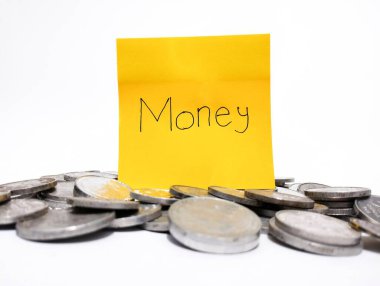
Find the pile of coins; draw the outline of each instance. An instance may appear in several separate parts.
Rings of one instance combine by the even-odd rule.
[[[317,183],[295,183],[293,178],[276,179],[276,186],[275,190],[235,189],[219,186],[211,186],[207,189],[173,184],[169,189],[145,188],[133,189],[129,186],[117,180],[117,172],[85,171],[46,176],[36,179],[17,182],[0,185],[0,226],[14,225],[18,236],[27,240],[42,241],[52,241],[72,238],[93,233],[102,229],[121,229],[137,227],[150,231],[169,233],[180,245],[199,251],[213,253],[238,253],[252,250],[258,246],[260,233],[268,233],[276,241],[283,245],[309,252],[325,255],[343,256],[359,254],[362,250],[361,231],[380,239],[380,197],[371,195],[370,189],[355,187],[332,187]]]

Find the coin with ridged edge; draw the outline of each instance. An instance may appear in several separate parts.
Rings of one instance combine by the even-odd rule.
[[[326,215],[333,216],[354,216],[356,215],[356,211],[352,208],[329,208],[327,212],[326,211]]]
[[[359,199],[355,201],[354,208],[358,213],[359,217],[371,222],[380,224],[380,196],[372,195],[372,196],[366,199]]]
[[[141,225],[141,229],[142,228],[149,231],[158,232],[168,232],[169,230],[169,222],[168,215],[167,211],[162,211],[162,212],[161,216],[151,221],[145,223]]]
[[[245,205],[249,206],[258,207],[262,205],[262,203],[256,200],[245,197],[245,192],[242,190],[233,189],[225,187],[215,186],[209,186],[208,189],[209,193],[214,196],[223,199]]]
[[[112,222],[108,228],[117,229],[127,228],[131,227],[141,225],[149,221],[151,221],[161,216],[162,212],[161,211],[161,205],[155,204],[140,204],[139,208],[137,212],[130,213],[120,212],[116,212],[116,218]]]
[[[245,196],[249,198],[255,199],[262,202],[272,204],[283,206],[287,206],[292,207],[310,209],[314,207],[314,201],[309,198],[292,195],[281,193],[279,193],[274,190],[266,190],[247,189],[245,192]]]
[[[67,198],[67,203],[71,204],[74,208],[75,207],[90,209],[94,209],[113,210],[135,210],[139,208],[139,203],[134,201],[112,200],[99,199],[95,198],[87,197],[75,197],[71,198]]]
[[[298,237],[320,243],[343,246],[348,246],[357,245],[360,241],[361,237],[359,232],[353,230],[347,223],[335,218],[320,214],[302,211],[290,210],[284,210],[276,213],[275,217],[277,226],[287,232]]]
[[[65,173],[64,175],[64,179],[67,181],[74,181],[79,178],[81,177],[88,176],[95,176],[104,177],[110,179],[117,179],[118,176],[114,174],[106,173],[95,171],[86,171],[82,172],[73,172]]]
[[[35,194],[42,191],[50,189],[56,186],[57,182],[55,179],[51,178],[44,178],[42,179],[34,179],[15,182],[0,185],[0,188],[5,190],[9,190],[11,194],[11,197],[26,196]]]
[[[78,196],[77,191],[81,193],[82,195],[90,197],[102,199],[117,200],[132,200],[131,193],[132,189],[127,185],[121,182],[116,180],[98,176],[85,176],[78,178],[75,182],[75,187],[74,196]]]
[[[197,197],[208,196],[208,192],[206,189],[195,187],[180,185],[174,185],[170,187],[170,194],[177,198],[181,199],[189,197]]]
[[[352,246],[340,246],[325,244],[320,243],[308,240],[291,234],[281,229],[275,222],[276,218],[272,218],[269,222],[269,234],[277,240],[285,244],[294,248],[309,252],[323,255],[336,256],[351,256],[360,254],[362,250],[362,244],[361,242],[356,245]]]
[[[16,224],[16,231],[18,236],[27,240],[44,241],[49,241],[58,240],[76,237],[95,232],[108,226],[113,220],[115,215],[114,212],[78,212],[74,210],[49,210],[46,214],[38,218],[21,221]]]
[[[6,225],[13,224],[20,220],[40,216],[44,214],[48,211],[48,205],[43,201],[35,199],[16,199],[18,200],[13,200],[0,204],[0,225]]]
[[[238,204],[217,198],[205,197],[198,197],[196,198],[189,198],[178,201],[171,206],[168,213],[170,222],[170,232],[173,237],[182,244],[192,249],[204,252],[215,253],[238,253],[248,251],[258,246],[261,226],[261,222],[258,216],[248,209]]]
[[[140,189],[135,189],[131,191],[131,197],[136,200],[147,203],[160,204],[166,206],[170,205],[177,201],[177,198],[176,198],[172,195],[168,189],[152,188],[138,188]]]
[[[305,195],[317,201],[342,201],[353,200],[357,198],[362,198],[367,197],[371,195],[371,190],[367,188],[359,187],[326,187],[322,188],[311,189],[305,190]]]
[[[350,218],[349,222],[350,222],[351,227],[352,227],[357,230],[361,230],[364,231],[372,236],[377,237],[375,238],[380,238],[380,224],[368,222],[368,221],[363,220],[355,218]]]

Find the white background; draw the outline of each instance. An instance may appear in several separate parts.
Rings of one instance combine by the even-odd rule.
[[[271,33],[271,85],[273,148],[276,176],[293,176],[299,181],[313,181],[334,185],[370,186],[374,193],[380,194],[379,166],[380,26],[380,1],[195,1],[12,1],[0,0],[0,183],[36,177],[43,175],[87,169],[116,170],[118,157],[118,103],[115,38],[122,37],[180,36]],[[39,243],[26,241],[16,237],[14,230],[0,230],[0,285],[115,285],[139,283],[189,285],[275,285],[293,284],[320,285],[378,285],[378,273],[380,262],[380,244],[367,239],[363,253],[357,257],[334,258],[303,253],[277,244],[263,235],[258,249],[239,255],[210,255],[187,250],[172,243],[165,234],[136,231],[104,233],[94,238],[65,243]]]

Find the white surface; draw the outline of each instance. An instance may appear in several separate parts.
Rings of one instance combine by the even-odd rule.
[[[374,193],[380,194],[379,163],[380,27],[380,1],[182,1],[0,1],[0,183],[62,172],[91,169],[116,170],[118,149],[118,110],[115,38],[120,37],[214,35],[230,34],[271,33],[272,124],[275,171],[278,176],[295,176],[298,181],[314,181],[334,185],[370,186]],[[35,243],[19,239],[13,230],[0,230],[0,285],[112,285],[141,283],[189,285],[251,285],[255,284],[358,285],[378,285],[378,267],[380,263],[380,246],[370,241],[361,255],[355,257],[335,258],[312,255],[284,247],[269,240],[263,235],[258,249],[241,255],[211,255],[194,252],[177,246],[168,240],[166,235],[139,231],[116,232],[94,240],[65,243]]]

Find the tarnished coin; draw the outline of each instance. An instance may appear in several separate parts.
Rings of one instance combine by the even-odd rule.
[[[283,230],[275,223],[276,219],[272,218],[269,222],[269,234],[276,239],[281,242],[292,247],[303,250],[309,252],[323,255],[338,256],[347,256],[358,255],[362,250],[362,244],[361,242],[356,245],[350,246],[340,246],[320,243],[313,241],[308,240],[289,233]]]
[[[117,175],[113,174],[95,171],[87,171],[83,172],[75,172],[65,173],[64,175],[64,179],[67,181],[74,181],[79,178],[85,176],[97,176],[106,178],[111,179],[117,179]]]
[[[0,187],[0,203],[3,202],[8,201],[11,197],[11,193],[10,191],[5,189],[3,190],[2,191]]]
[[[255,199],[266,203],[278,205],[283,206],[287,206],[299,208],[314,208],[314,201],[309,198],[286,194],[277,192],[273,190],[264,190],[246,189],[245,192],[245,196],[249,198]]]
[[[356,211],[352,208],[329,208],[327,212],[326,211],[326,215],[333,216],[354,216],[356,215]]]
[[[56,180],[57,182],[64,181],[65,181],[64,176],[64,174],[57,174],[55,175],[47,175],[39,177],[42,179],[48,178],[52,178]]]
[[[56,186],[57,182],[55,179],[51,178],[45,178],[41,179],[36,179],[14,182],[1,185],[0,186],[1,189],[8,190],[11,192],[11,197],[13,197],[33,194],[46,190],[50,189]]]
[[[139,203],[134,201],[116,200],[110,200],[100,199],[88,197],[73,197],[66,199],[68,200],[66,201],[74,207],[84,208],[91,209],[117,210],[129,210],[133,209],[135,210],[139,208]]]
[[[354,202],[353,200],[349,201],[321,201],[319,202],[329,207],[330,208],[353,208]]]
[[[322,214],[326,214],[329,208],[326,205],[318,203],[314,203],[314,208],[310,209],[305,209],[305,211],[308,211],[317,213]]]
[[[68,209],[72,209],[74,207],[66,202],[62,202],[49,200],[47,199],[43,199],[44,202],[48,205],[49,209],[54,210]]]
[[[117,212],[116,217],[112,222],[108,228],[117,229],[126,228],[141,225],[147,222],[155,219],[161,216],[161,206],[157,204],[140,204],[138,211],[133,213]]]
[[[357,187],[325,187],[323,188],[309,189],[305,190],[305,195],[317,201],[342,201],[353,200],[356,198],[362,198],[370,196],[371,190],[367,188]]]
[[[171,194],[169,190],[165,189],[153,188],[141,188],[139,189],[135,189],[131,191],[131,197],[136,200],[147,203],[160,204],[166,206],[170,205],[177,201],[177,199]]]
[[[76,191],[80,192],[85,196],[97,198],[101,199],[118,200],[132,200],[131,195],[132,189],[127,185],[121,182],[116,180],[98,176],[84,176],[79,178],[75,181],[75,185]],[[75,191],[74,193],[75,197],[77,194]]]
[[[13,224],[20,220],[40,216],[44,214],[48,211],[48,205],[44,202],[40,200],[34,199],[16,199],[18,200],[13,200],[0,204],[0,225],[6,225]]]
[[[283,178],[277,178],[275,179],[275,183],[276,187],[284,187],[286,183],[289,183],[294,182],[294,178],[290,177],[285,177]]]
[[[67,181],[58,181],[56,187],[48,191],[41,192],[40,195],[43,198],[53,201],[61,202],[65,202],[70,198],[74,197],[74,192],[75,182]]]
[[[238,204],[220,199],[208,197],[197,197],[195,198],[187,198],[179,201],[172,205],[169,210],[170,230],[171,235],[178,241],[187,247],[204,252],[217,253],[236,253],[248,251],[258,246],[261,222],[258,216],[248,209]]]
[[[208,196],[208,192],[206,189],[195,187],[180,185],[174,185],[170,187],[170,193],[175,197],[181,199],[189,197],[197,197]]]
[[[303,192],[309,189],[311,189],[322,188],[328,187],[330,186],[318,183],[303,183],[299,184],[296,190],[301,193],[305,193]]]
[[[50,241],[71,238],[95,232],[108,226],[114,220],[114,212],[77,212],[73,210],[49,210],[46,214],[38,218],[21,221],[16,224],[17,235],[25,239],[40,241]]]
[[[241,204],[249,206],[258,207],[262,205],[262,203],[254,199],[252,199],[245,197],[244,192],[243,190],[240,190],[223,187],[217,186],[211,186],[208,188],[208,192],[212,195],[216,197],[235,202]]]
[[[168,215],[167,211],[162,211],[162,212],[161,216],[151,221],[145,223],[141,225],[142,228],[149,231],[158,232],[168,232],[169,230],[169,222]]]
[[[352,227],[357,230],[361,230],[377,238],[380,238],[380,224],[374,223],[355,218],[350,218],[349,222]]]
[[[293,190],[283,187],[277,187],[275,191],[279,193],[292,195],[302,197],[307,197],[301,193],[297,191]]]
[[[355,231],[346,223],[340,220],[328,216],[310,212],[291,210],[284,210],[276,213],[275,217],[277,226],[283,230],[295,236],[320,243],[333,245],[348,246],[357,245],[360,241],[361,237],[359,232]]]
[[[355,200],[354,209],[358,212],[359,216],[360,217],[366,220],[375,223],[379,223],[380,225],[380,196],[372,195],[372,196],[366,199]]]

